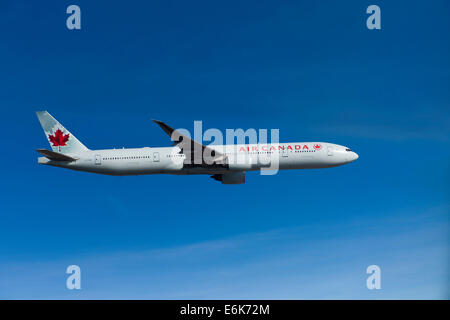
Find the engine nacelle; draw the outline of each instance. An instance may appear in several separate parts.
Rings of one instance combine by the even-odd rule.
[[[231,173],[221,174],[215,174],[211,177],[214,179],[222,182],[222,184],[241,184],[245,183],[245,172],[229,172]]]

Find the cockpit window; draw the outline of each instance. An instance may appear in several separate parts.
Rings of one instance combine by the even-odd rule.
[[[352,152],[352,150],[348,148],[346,148],[347,153],[348,152]]]

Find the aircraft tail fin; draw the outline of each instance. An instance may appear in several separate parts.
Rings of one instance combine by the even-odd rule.
[[[89,150],[74,136],[66,129],[54,118],[46,111],[37,111],[36,113],[39,120],[47,138],[53,151],[54,152],[62,154],[71,153],[75,153]]]

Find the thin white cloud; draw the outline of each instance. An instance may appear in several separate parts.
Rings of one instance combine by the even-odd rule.
[[[449,207],[445,206],[419,213],[404,214],[392,213],[392,218],[383,220],[343,222],[333,227],[326,227],[319,225],[295,227],[241,235],[233,237],[173,247],[99,254],[94,256],[78,256],[52,261],[1,262],[0,267],[0,298],[79,298],[116,299],[120,298],[187,299],[272,298],[276,299],[381,298],[441,298],[447,295],[445,282],[448,278],[447,252],[448,222],[445,217]],[[81,292],[71,292],[64,288],[65,267],[70,264],[79,264],[82,270],[83,282]],[[383,277],[382,291],[377,293],[365,289],[365,268],[371,264],[378,264],[382,267]]]

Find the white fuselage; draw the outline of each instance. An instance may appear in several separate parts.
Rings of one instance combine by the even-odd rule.
[[[77,159],[74,161],[58,161],[50,160],[45,157],[38,158],[38,163],[89,172],[111,175],[175,174],[220,174],[238,171],[248,171],[259,170],[263,168],[274,169],[309,169],[334,167],[351,162],[357,159],[358,155],[346,147],[330,143],[314,142],[301,142],[297,143],[263,144],[233,145],[209,145],[210,148],[226,155],[229,162],[228,168],[221,168],[196,165],[186,165],[185,155],[180,153],[180,147],[148,148],[90,150],[75,154],[66,154]]]

